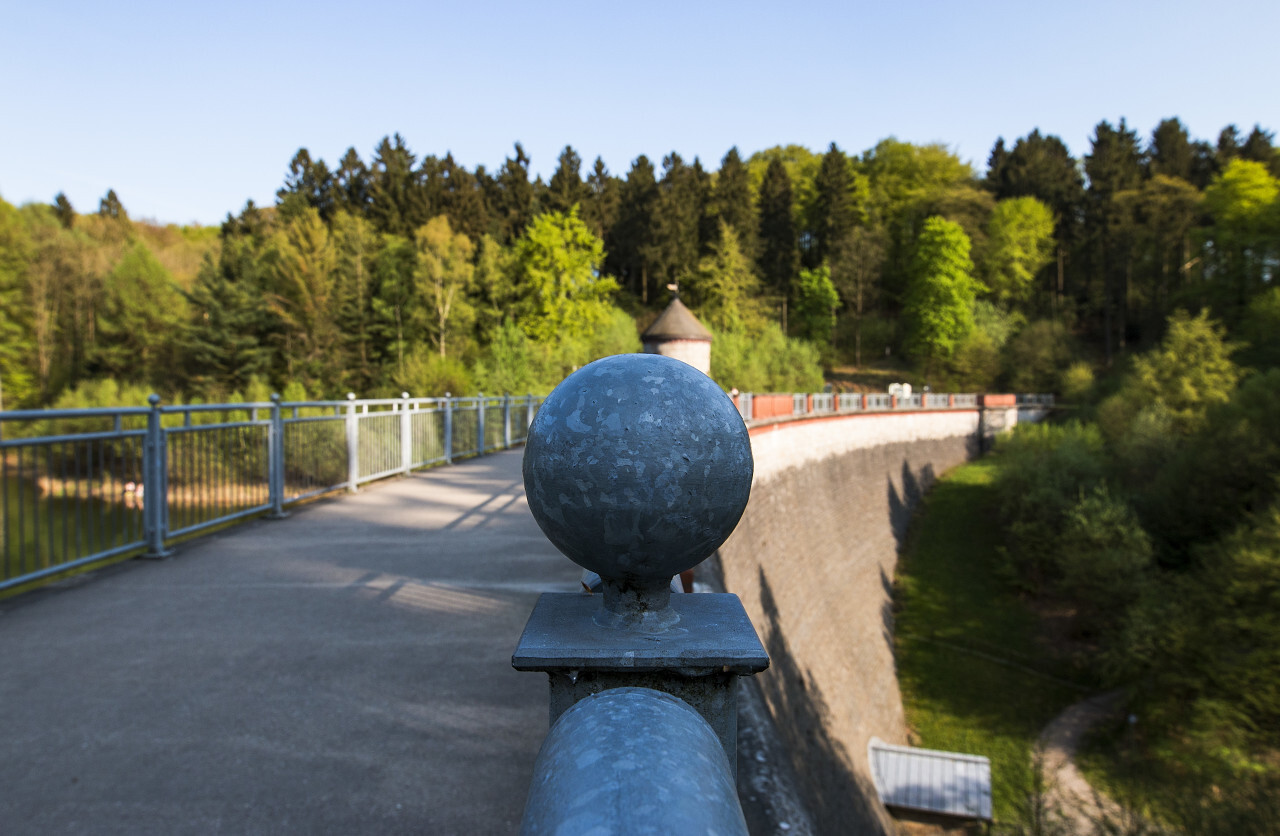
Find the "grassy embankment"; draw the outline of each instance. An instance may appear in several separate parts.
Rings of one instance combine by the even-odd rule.
[[[1044,637],[1043,620],[1011,591],[998,572],[999,529],[994,519],[994,463],[989,458],[958,467],[939,480],[918,512],[900,562],[895,593],[898,674],[913,745],[983,755],[992,762],[994,817],[1001,822],[1024,822],[1029,815],[1028,800],[1034,791],[1033,749],[1039,733],[1062,709],[1085,696],[1088,690],[1079,671],[1053,653]]]

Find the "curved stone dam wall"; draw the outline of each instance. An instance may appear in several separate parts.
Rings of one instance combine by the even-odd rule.
[[[736,531],[718,552],[725,587],[740,596],[771,657],[771,668],[754,678],[799,780],[801,796],[819,833],[892,833],[894,827],[877,797],[869,771],[866,746],[873,735],[892,743],[906,743],[906,731],[893,654],[892,586],[898,551],[914,506],[937,474],[978,454],[983,428],[979,409],[852,415],[787,421],[751,428],[755,473],[750,501]]]

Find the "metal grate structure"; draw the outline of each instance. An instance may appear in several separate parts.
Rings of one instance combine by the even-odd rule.
[[[990,761],[988,757],[893,745],[873,737],[867,749],[873,778],[880,800],[886,807],[927,812],[957,817],[990,821],[992,816],[991,781]]]

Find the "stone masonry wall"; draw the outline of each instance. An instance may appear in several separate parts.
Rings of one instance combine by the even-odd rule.
[[[979,448],[979,414],[976,410],[860,415],[779,423],[751,430],[756,471],[750,503],[734,534],[718,551],[725,587],[741,598],[771,656],[771,668],[754,678],[797,775],[803,800],[819,833],[893,833],[893,825],[877,798],[868,768],[867,745],[872,735],[897,744],[907,740],[893,657],[891,592],[897,556],[913,507],[937,474],[976,455]]]

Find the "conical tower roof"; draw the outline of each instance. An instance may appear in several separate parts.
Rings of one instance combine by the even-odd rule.
[[[663,312],[641,336],[642,342],[653,343],[680,340],[697,340],[709,342],[713,339],[712,335],[676,296]]]

